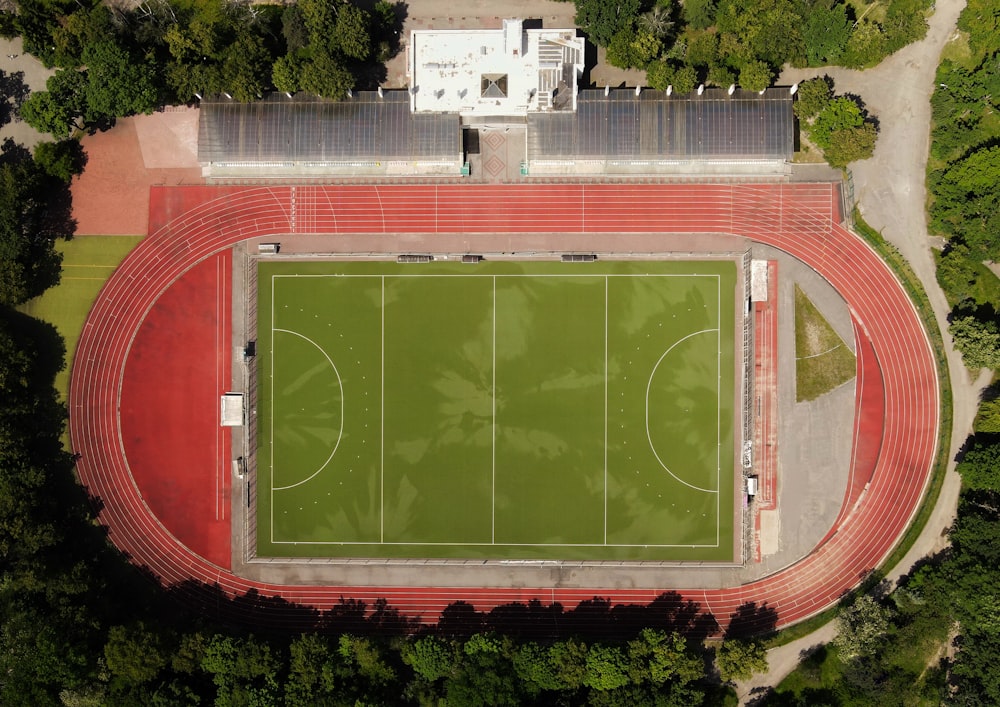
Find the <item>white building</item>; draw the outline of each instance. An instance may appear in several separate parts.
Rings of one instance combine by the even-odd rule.
[[[410,104],[413,113],[458,113],[466,125],[478,118],[509,116],[525,117],[528,113],[552,111],[572,111],[576,109],[577,85],[584,68],[584,38],[576,36],[576,29],[524,29],[521,19],[504,19],[502,29],[484,30],[413,30],[408,49],[408,65]]]

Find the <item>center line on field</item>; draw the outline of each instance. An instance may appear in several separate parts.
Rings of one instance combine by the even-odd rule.
[[[495,464],[496,448],[496,330],[496,278],[494,275],[493,280],[493,316],[492,339],[492,433],[492,448],[491,505],[491,543],[495,543],[495,486],[496,468]]]
[[[380,346],[380,365],[381,369],[380,380],[380,419],[381,423],[380,440],[380,543],[384,542],[384,430],[385,426],[384,409],[384,377],[385,325],[385,278],[384,274],[381,278],[381,300],[380,317],[381,321]]]
[[[607,529],[608,513],[607,509],[608,495],[608,381],[608,324],[609,308],[608,303],[609,279],[605,275],[605,306],[604,351],[605,356],[604,367],[604,544],[607,545]]]

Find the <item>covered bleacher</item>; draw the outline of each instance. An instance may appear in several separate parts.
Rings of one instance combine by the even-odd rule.
[[[762,94],[737,89],[731,94],[723,89],[711,89],[680,96],[653,89],[591,89],[580,91],[576,113],[536,113],[528,115],[525,170],[530,176],[563,175],[569,176],[604,175],[634,176],[668,174],[712,175],[781,174],[792,157],[794,129],[791,94],[784,88],[769,89]]]
[[[223,97],[202,100],[200,113],[198,149],[204,175],[211,179],[307,179],[313,177],[457,176],[462,173],[464,163],[459,115],[452,113],[412,114],[407,90],[358,91],[342,101],[328,100],[305,94],[288,95],[277,93],[252,103],[240,103]]]

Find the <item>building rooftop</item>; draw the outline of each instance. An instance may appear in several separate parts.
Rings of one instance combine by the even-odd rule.
[[[337,102],[303,94],[290,98],[282,94],[273,94],[262,100],[247,104],[229,100],[207,99],[201,103],[199,134],[199,158],[201,162],[305,162],[320,163],[356,160],[394,161],[431,160],[457,160],[461,153],[461,135],[457,116],[453,114],[427,115],[411,115],[405,91],[355,92],[352,97]]]
[[[504,19],[502,29],[458,31],[450,30],[413,30],[409,44],[410,106],[415,113],[452,112],[467,116],[523,116],[531,112],[575,110],[577,81],[584,68],[584,42],[573,29],[524,29],[522,20]]]
[[[769,89],[761,94],[736,88],[732,94],[722,89],[705,89],[702,94],[668,95],[664,91],[627,89],[589,90],[580,91],[578,109],[575,114],[536,114],[528,116],[528,155],[530,160],[600,158],[618,159],[743,160],[789,160],[793,153],[793,127],[792,98],[787,89]]]

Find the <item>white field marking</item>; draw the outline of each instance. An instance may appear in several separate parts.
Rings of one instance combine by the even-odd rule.
[[[414,274],[400,273],[381,275],[384,278],[470,278],[474,279],[493,278],[594,278],[602,277],[615,278],[633,278],[637,277],[648,278],[718,278],[719,274],[709,273],[639,273],[534,273],[484,274],[460,273],[452,274],[440,273]],[[365,278],[380,277],[380,275],[352,273],[309,273],[307,274],[273,274],[272,278]]]
[[[279,278],[316,278],[339,277],[364,278],[380,277],[383,283],[382,340],[383,344],[382,361],[382,432],[384,445],[384,282],[386,278],[447,277],[480,278],[487,277],[498,278],[601,277],[601,273],[532,273],[510,274],[398,274],[384,275],[333,273],[329,274],[296,274],[292,275],[272,274],[272,328],[274,319],[274,279]],[[720,501],[718,492],[692,486],[694,489],[716,494],[717,514],[717,539],[715,544],[656,544],[640,543],[636,544],[578,543],[555,544],[543,543],[500,543],[504,545],[522,547],[599,547],[603,546],[628,548],[637,547],[664,548],[711,548],[719,546],[718,508]],[[381,544],[397,546],[421,546],[425,545],[458,547],[463,546],[487,546],[497,544],[492,541],[488,543],[474,543],[456,542],[452,543],[410,542],[385,542],[384,537],[377,543],[366,541],[274,541],[273,536],[273,490],[272,488],[271,520],[272,544],[361,545],[370,545]],[[718,274],[710,273],[608,273],[603,275],[606,279],[615,277],[628,278],[638,277],[693,278],[716,278],[717,286],[721,290],[721,282]],[[272,403],[271,430],[271,469],[273,485],[273,405]],[[273,332],[272,335],[272,358],[271,362],[272,374],[271,389],[273,402]],[[494,417],[495,413],[495,356],[496,350],[494,345]],[[380,512],[384,521],[384,504],[380,499]],[[717,329],[711,329],[689,335],[711,331],[716,331],[721,340],[721,332]],[[380,475],[384,472],[384,450]],[[662,467],[676,478],[656,456]],[[384,494],[384,490],[380,479],[380,494]],[[720,298],[717,298],[717,310],[721,306]],[[717,432],[717,438],[721,439],[721,428]],[[647,414],[647,438],[649,441],[648,420]],[[721,408],[718,412],[721,426]],[[716,367],[721,371],[721,361]],[[717,467],[717,481],[720,472]],[[721,316],[721,312],[717,312],[717,316]],[[680,344],[683,339],[673,345]]]
[[[385,358],[384,354],[385,348],[385,277],[381,276],[380,335],[380,464],[380,477],[379,481],[380,507],[379,515],[380,519],[380,543],[384,542],[384,430],[385,426],[384,405],[384,382]]]
[[[648,379],[645,401],[645,417],[647,440],[655,458],[664,470],[678,482],[695,490],[707,493],[719,494],[718,490],[706,489],[687,482],[678,477],[666,466],[657,453],[652,441],[649,426],[649,397],[652,381],[657,369],[660,364],[672,350],[682,343],[691,338],[698,335],[713,332],[718,332],[718,328],[706,329],[690,333],[678,340],[673,344],[663,353],[654,366]],[[717,449],[717,459],[719,453]]]
[[[608,500],[608,335],[609,329],[608,325],[609,307],[609,280],[605,275],[605,309],[604,332],[604,452],[604,544],[607,545],[607,536],[608,514],[607,506]]]
[[[806,356],[798,357],[794,360],[806,360],[822,356],[832,352],[840,348],[845,344],[839,343],[834,346],[824,351],[819,353]]]
[[[720,543],[721,523],[721,413],[721,332],[721,277],[717,282],[717,313],[716,322],[717,344],[717,375],[716,379],[717,393],[717,443],[716,486],[717,492],[715,496],[716,504],[716,543]],[[734,386],[736,384],[734,370]],[[734,492],[734,506],[736,501]]]
[[[379,211],[382,224],[382,234],[387,232],[385,220],[385,215],[384,208],[381,197],[381,194],[379,190],[379,186],[375,184],[374,188],[374,192],[378,201],[379,207]]]
[[[496,468],[496,277],[493,277],[493,302],[492,361],[492,465],[491,490],[491,543],[495,543],[495,490]]]
[[[318,469],[309,476],[293,484],[282,486],[272,486],[272,491],[277,491],[291,489],[306,483],[314,478],[325,469],[332,460],[342,439],[344,423],[345,401],[345,395],[341,377],[337,368],[325,350],[310,338],[296,331],[272,327],[272,332],[280,332],[297,336],[314,346],[326,359],[336,375],[341,394],[340,428],[338,432],[337,439],[328,457]],[[272,396],[272,421],[273,419],[274,400]]]
[[[394,546],[482,547],[498,546],[503,547],[534,547],[557,548],[582,547],[653,548],[718,548],[719,544],[652,544],[647,543],[635,544],[628,544],[614,543],[610,544],[596,543],[518,543],[456,542],[421,542],[417,541],[409,542],[336,541],[277,541],[273,544],[302,545],[361,546],[375,546],[379,545]],[[503,561],[502,558],[491,561]]]

